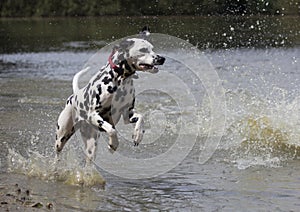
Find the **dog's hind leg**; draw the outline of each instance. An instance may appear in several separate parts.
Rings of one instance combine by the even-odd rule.
[[[74,133],[76,129],[75,130],[75,125],[73,117],[73,113],[72,98],[74,96],[72,96],[68,98],[68,99],[64,109],[63,110],[60,114],[57,123],[56,137],[55,148],[57,152],[60,152],[61,151],[66,143]]]

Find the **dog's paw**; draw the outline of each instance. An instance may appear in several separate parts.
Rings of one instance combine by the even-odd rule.
[[[112,153],[113,154],[116,150],[116,148],[112,145],[108,145],[108,148],[111,154]]]
[[[133,139],[134,146],[138,146],[141,141],[142,141],[143,137],[145,131],[143,130],[136,129],[135,131],[134,129],[134,133],[132,137]]]
[[[113,132],[110,136],[109,139],[108,148],[111,153],[114,153],[117,149],[119,145],[118,136],[117,138],[116,132],[114,129]]]

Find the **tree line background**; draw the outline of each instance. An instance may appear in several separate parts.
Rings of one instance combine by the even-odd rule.
[[[0,17],[45,17],[84,16],[120,15],[134,16],[147,15],[279,15],[283,14],[288,15],[300,15],[300,0],[0,0]]]

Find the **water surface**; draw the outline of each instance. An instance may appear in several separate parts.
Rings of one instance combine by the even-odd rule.
[[[56,210],[71,211],[80,211],[103,210],[107,211],[126,210],[216,211],[297,211],[300,207],[299,168],[300,108],[299,87],[300,83],[299,46],[299,34],[300,28],[297,17],[233,17],[194,17],[138,18],[112,17],[108,18],[63,19],[1,19],[0,24],[1,31],[0,78],[0,172],[0,193],[14,193],[16,183],[23,189],[31,189],[31,198],[45,203],[52,202]],[[188,39],[194,44],[198,44],[219,75],[225,90],[226,104],[226,117],[225,132],[218,148],[210,160],[203,164],[198,164],[198,157],[207,138],[210,127],[210,104],[203,83],[188,85],[192,93],[198,93],[202,104],[188,108],[183,111],[165,94],[151,90],[141,93],[137,98],[137,108],[146,116],[146,129],[145,142],[135,149],[129,139],[132,128],[120,125],[121,143],[119,153],[134,158],[152,157],[165,151],[173,144],[178,132],[178,116],[186,116],[193,124],[194,116],[189,110],[197,110],[201,117],[199,137],[192,151],[178,166],[166,173],[149,179],[126,179],[113,175],[105,170],[99,169],[106,181],[105,188],[71,185],[65,181],[53,178],[52,162],[55,155],[53,149],[55,134],[55,125],[57,117],[63,107],[65,99],[72,93],[71,82],[73,76],[96,52],[98,48],[115,39],[134,34],[145,24],[149,24],[154,32],[166,33]],[[67,171],[83,165],[84,157],[79,139],[75,136],[67,145],[64,164]],[[184,67],[169,57],[162,71],[171,71],[183,79]],[[135,82],[137,86],[152,86],[155,91],[159,84],[145,80],[150,77],[142,73]],[[193,137],[192,130],[184,132],[188,139]],[[103,135],[98,145],[105,145],[105,135]],[[178,94],[179,101],[184,101],[184,96]],[[169,84],[170,88],[177,89],[177,85]],[[160,132],[162,137],[153,142]],[[166,130],[161,133],[161,128],[166,126]],[[163,52],[167,55],[171,56],[171,52]],[[100,58],[105,61],[107,57]],[[101,155],[97,155],[100,161]]]

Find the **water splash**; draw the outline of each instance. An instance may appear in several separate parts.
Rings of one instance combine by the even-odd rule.
[[[290,160],[296,159],[300,157],[300,135],[298,114],[300,109],[299,98],[291,98],[290,96],[272,101],[266,98],[259,97],[258,95],[252,95],[244,90],[232,91],[227,93],[228,102],[230,106],[228,110],[228,121],[229,123],[222,148],[230,150],[231,154],[230,159],[239,169],[243,169],[255,166],[277,167]]]
[[[28,152],[26,157],[12,149],[9,149],[8,157],[8,171],[12,173],[23,174],[30,177],[33,177],[47,181],[53,181],[62,182],[69,185],[83,186],[88,187],[103,188],[105,184],[105,180],[97,170],[93,166],[89,166],[83,167],[80,161],[82,161],[78,157],[78,153],[70,148],[66,151],[58,161],[56,158],[44,156],[37,152],[32,151]]]

